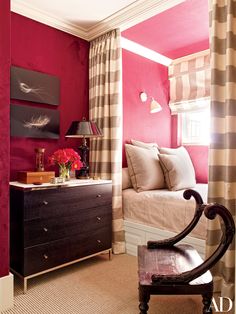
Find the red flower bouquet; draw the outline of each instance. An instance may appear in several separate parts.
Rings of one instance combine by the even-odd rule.
[[[48,159],[50,164],[53,165],[58,165],[59,167],[60,176],[69,179],[69,171],[72,170],[79,170],[82,166],[82,162],[81,162],[79,154],[72,149],[70,148],[66,148],[64,149],[60,149],[54,152]]]

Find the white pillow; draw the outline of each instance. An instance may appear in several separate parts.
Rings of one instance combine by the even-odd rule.
[[[152,149],[154,148],[158,149],[158,147],[157,143],[148,143],[131,139],[130,141],[132,145],[148,149]]]
[[[159,160],[156,148],[151,149],[147,149],[132,145],[128,144],[125,144],[126,155],[127,157],[128,169],[133,187],[137,192],[139,192],[147,190],[160,189],[165,187],[165,182],[163,172]]]
[[[159,154],[159,157],[164,174],[168,189],[176,191],[177,190],[195,187],[196,183],[195,171],[191,160],[187,150],[183,147],[176,148],[178,149],[162,148],[160,150],[161,154]]]

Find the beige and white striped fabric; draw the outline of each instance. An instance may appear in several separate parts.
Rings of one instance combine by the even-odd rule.
[[[209,106],[210,88],[210,54],[208,50],[198,53],[194,54],[178,59],[174,60],[168,68],[170,84],[170,100],[169,104],[172,114],[175,114],[188,111],[194,111],[199,110],[205,108]]]
[[[209,202],[216,202],[222,204],[227,207],[235,218],[236,200],[236,0],[210,0],[210,7],[211,53],[211,67],[212,71],[211,84],[211,140],[209,156]],[[221,291],[221,296],[234,298],[235,269],[235,240],[221,260],[212,271],[214,276],[214,284],[216,291]],[[220,240],[221,234],[220,222],[214,220],[209,222],[207,240],[207,257],[215,250]]]
[[[113,189],[113,197],[112,201],[113,213],[113,252],[117,254],[125,252],[124,232],[122,206],[122,73],[120,35],[120,31],[116,29],[94,40],[90,43],[89,62],[89,114],[91,120],[95,120],[103,132],[104,137],[91,140],[90,145],[90,171],[92,175],[98,176],[104,179],[112,179]]]

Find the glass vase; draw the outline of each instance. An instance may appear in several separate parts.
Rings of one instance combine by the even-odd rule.
[[[70,169],[68,167],[60,165],[59,168],[59,177],[63,178],[65,182],[66,181],[69,181],[70,179]]]

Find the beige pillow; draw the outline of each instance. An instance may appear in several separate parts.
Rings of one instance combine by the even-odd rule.
[[[128,170],[127,166],[126,168],[122,168],[122,190],[130,188],[132,188],[132,184]]]
[[[192,164],[188,151],[182,146],[181,146],[177,148],[163,148],[165,147],[159,148],[160,153],[163,154],[172,155],[176,155],[182,158],[190,159],[189,160]]]
[[[138,192],[149,190],[164,188],[165,186],[165,182],[163,172],[159,160],[156,148],[152,149],[147,149],[132,145],[126,144],[125,145],[126,154],[127,158],[128,168],[132,184],[134,189]]]
[[[191,188],[195,186],[196,184],[195,174],[193,166],[190,158],[188,154],[187,156],[183,151],[179,155],[169,154],[171,155],[163,154],[159,154],[159,157],[162,168],[164,173],[165,179],[167,185],[169,190],[173,190],[174,191],[183,189],[187,188]]]
[[[175,148],[159,148],[159,150],[160,154],[173,155],[175,155],[179,157],[185,163],[186,167],[186,171],[188,174],[189,178],[194,178],[195,184],[196,184],[195,170],[194,169],[191,159],[187,150],[182,146],[181,147]]]
[[[148,149],[152,149],[154,148],[158,149],[158,147],[157,143],[148,143],[131,139],[130,141],[132,145]]]

